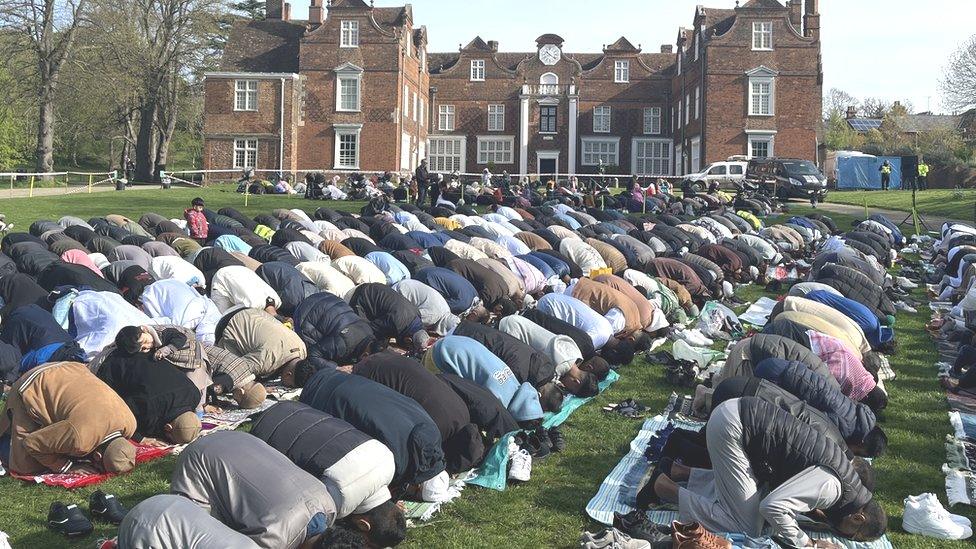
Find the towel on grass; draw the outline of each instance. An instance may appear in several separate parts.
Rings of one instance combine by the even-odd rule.
[[[11,476],[18,479],[39,484],[70,489],[85,487],[101,483],[116,475],[109,473],[80,474],[76,473],[58,474],[53,473],[38,475],[22,475],[11,472]],[[133,443],[136,447],[136,465],[163,457],[171,453],[171,448],[163,448]]]
[[[976,506],[976,476],[973,472],[953,469],[947,466],[943,466],[943,471],[946,476],[945,482],[948,502],[950,507],[960,503],[972,506]]]

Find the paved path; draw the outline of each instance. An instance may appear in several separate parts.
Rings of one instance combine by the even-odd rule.
[[[864,206],[830,203],[819,203],[817,208],[825,211],[843,214],[850,215],[860,218],[864,217]],[[908,212],[868,207],[869,214],[880,214],[886,216],[895,223],[900,223],[908,214]],[[924,215],[924,221],[932,231],[938,231],[945,222],[950,219],[938,216]],[[913,225],[910,218],[907,223],[902,226],[903,230],[911,231]]]

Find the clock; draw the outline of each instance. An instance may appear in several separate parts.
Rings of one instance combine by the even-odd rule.
[[[546,65],[555,65],[561,58],[561,51],[559,47],[554,44],[548,44],[541,47],[539,51],[539,58],[542,63]]]

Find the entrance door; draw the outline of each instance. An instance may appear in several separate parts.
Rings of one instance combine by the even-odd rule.
[[[544,175],[553,174],[557,173],[557,159],[553,158],[540,158],[538,164],[540,175]]]

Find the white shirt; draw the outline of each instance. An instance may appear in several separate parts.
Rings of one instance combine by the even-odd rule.
[[[586,332],[590,337],[596,350],[602,348],[615,332],[609,320],[592,309],[583,302],[569,295],[550,293],[541,298],[538,303],[537,308],[541,311],[569,323]]]
[[[323,290],[343,299],[347,299],[355,289],[355,283],[340,271],[325,262],[304,262],[298,264],[296,268],[304,275],[310,279],[317,287]]]
[[[582,271],[584,276],[589,276],[590,271],[594,270],[607,268],[606,262],[596,249],[581,240],[562,240],[560,243],[560,252],[568,257],[579,266]]]
[[[267,300],[271,299],[276,307],[281,306],[281,299],[277,292],[253,271],[245,266],[236,265],[221,268],[214,274],[211,284],[211,298],[222,313],[227,311],[236,305],[242,305],[249,308],[264,309],[267,304]]]
[[[556,377],[558,378],[565,374],[573,365],[582,360],[582,354],[577,344],[568,336],[555,334],[526,318],[518,315],[510,315],[505,317],[499,322],[498,329],[503,332],[516,338],[550,357],[556,365]]]

